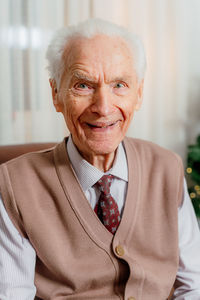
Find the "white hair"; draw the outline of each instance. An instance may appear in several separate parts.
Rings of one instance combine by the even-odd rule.
[[[122,27],[107,21],[99,19],[89,19],[88,21],[82,22],[77,25],[63,28],[59,29],[55,34],[49,45],[46,53],[46,57],[48,61],[48,65],[47,68],[50,74],[50,78],[55,80],[58,88],[59,87],[61,78],[65,67],[63,58],[63,54],[64,50],[71,39],[78,38],[91,38],[99,34],[108,35],[106,36],[114,37],[118,36],[125,40],[130,48],[133,54],[134,62],[134,67],[139,81],[141,81],[144,77],[146,66],[146,60],[144,48],[142,43],[140,39],[135,35],[133,33]]]

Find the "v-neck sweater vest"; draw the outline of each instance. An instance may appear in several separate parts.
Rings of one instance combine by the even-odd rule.
[[[105,228],[91,207],[83,192],[69,161],[66,150],[66,139],[54,148],[27,154],[0,166],[0,191],[8,214],[21,235],[29,239],[37,254],[35,273],[35,283],[37,290],[37,296],[45,300],[87,299],[100,300],[128,299],[132,297],[137,300],[163,300],[167,298],[174,283],[178,267],[179,256],[178,249],[178,208],[182,201],[183,171],[181,160],[177,155],[152,143],[136,139],[124,138],[124,144],[128,162],[128,171],[129,177],[126,201],[121,221],[117,231],[114,236]]]

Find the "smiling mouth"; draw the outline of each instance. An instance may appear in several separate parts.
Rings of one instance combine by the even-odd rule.
[[[93,128],[108,128],[113,126],[117,124],[118,122],[118,120],[114,122],[109,124],[102,123],[94,124],[86,123],[87,125]]]

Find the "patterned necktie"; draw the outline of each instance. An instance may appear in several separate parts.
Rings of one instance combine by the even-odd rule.
[[[117,203],[116,202],[113,198],[110,193],[110,186],[113,179],[113,175],[104,175],[96,184],[101,193],[100,196],[99,200],[95,208],[95,212],[96,212],[99,218],[106,228],[113,234],[115,233],[117,229],[120,222],[120,216]]]

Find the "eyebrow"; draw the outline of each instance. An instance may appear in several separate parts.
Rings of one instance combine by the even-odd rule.
[[[73,77],[76,77],[78,79],[85,80],[89,82],[95,82],[96,84],[97,80],[94,80],[96,79],[90,77],[83,73],[76,71],[72,73]],[[123,76],[117,76],[110,80],[110,82],[123,81],[129,81],[129,83],[132,79],[132,76],[126,74]]]
[[[85,80],[91,82],[95,82],[97,81],[83,73],[79,72],[75,71],[77,72],[73,72],[72,74],[74,78],[75,76],[78,80],[79,79]]]

